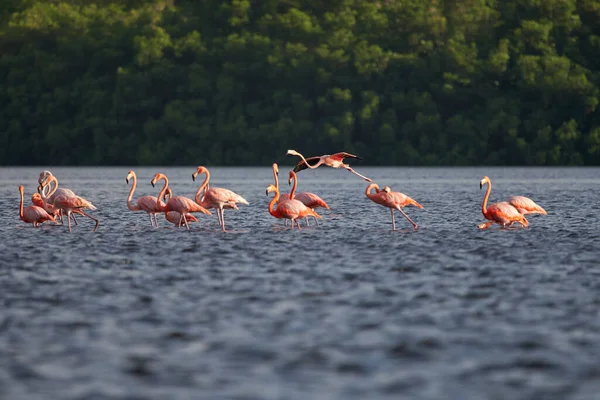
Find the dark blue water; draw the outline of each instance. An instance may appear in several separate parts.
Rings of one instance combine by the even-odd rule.
[[[366,182],[345,171],[322,168],[299,173],[299,190],[317,192],[331,207],[320,226],[293,231],[268,214],[265,189],[272,180],[271,168],[212,168],[212,185],[233,189],[251,203],[225,213],[228,232],[220,233],[216,216],[200,215],[191,232],[175,228],[159,217],[160,228],[152,229],[145,213],[131,213],[125,206],[127,168],[0,168],[0,205],[4,211],[0,234],[0,399],[369,399],[388,398],[453,399],[596,399],[600,390],[600,169],[454,168],[355,168],[383,186],[387,185],[416,199],[425,209],[404,208],[420,228],[416,231],[397,213],[397,232],[391,232],[390,212],[365,197]],[[28,205],[41,169],[50,169],[62,184],[99,207],[92,214],[102,221],[96,233],[92,233],[93,224],[82,217],[69,235],[64,227],[33,228],[18,220],[18,184],[24,185]],[[529,217],[530,228],[480,231],[475,226],[484,221],[480,209],[483,194],[478,181],[488,174],[493,184],[490,201],[502,201],[515,194],[529,196],[548,211],[548,215]],[[136,196],[159,192],[148,183],[156,171],[165,172],[176,194],[192,196],[198,186],[190,179],[195,167],[183,168],[139,168]],[[282,186],[287,192],[286,167],[281,167]]]

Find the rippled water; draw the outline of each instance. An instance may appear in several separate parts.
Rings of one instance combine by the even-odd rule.
[[[396,220],[399,231],[391,232],[390,212],[365,197],[366,182],[344,171],[323,168],[299,173],[299,190],[314,191],[330,204],[321,226],[289,230],[268,214],[265,189],[272,179],[270,166],[257,168],[211,168],[213,185],[229,188],[244,196],[251,204],[225,213],[228,232],[220,233],[216,216],[201,216],[191,232],[175,228],[160,217],[160,228],[152,229],[145,214],[126,210],[127,168],[51,168],[61,184],[93,202],[99,209],[92,213],[102,221],[96,233],[91,232],[93,224],[82,217],[69,235],[64,227],[26,227],[18,218],[18,184],[24,184],[28,205],[41,168],[0,168],[0,202],[4,216],[0,231],[0,399],[364,399],[409,397],[423,399],[596,399],[600,390],[600,219],[600,169],[454,168],[356,168],[360,172],[418,200],[425,209],[405,208],[420,228],[416,231],[398,214]],[[530,196],[547,210],[549,215],[529,217],[530,228],[480,231],[475,226],[482,221],[479,179],[488,174],[494,184],[490,201],[501,201],[514,194]],[[191,179],[192,168],[138,168],[138,195],[158,193],[148,183],[156,171],[166,173],[176,194],[192,196],[197,186]],[[287,168],[281,167],[280,177],[285,178]]]

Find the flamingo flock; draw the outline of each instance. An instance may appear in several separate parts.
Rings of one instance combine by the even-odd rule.
[[[301,229],[299,221],[304,220],[307,227],[311,216],[318,226],[318,220],[324,218],[314,210],[320,208],[330,210],[329,206],[319,195],[309,192],[296,192],[298,184],[298,172],[308,169],[315,169],[322,165],[338,169],[344,169],[370,183],[365,190],[366,197],[377,204],[390,209],[392,230],[396,230],[394,211],[397,210],[417,231],[418,225],[402,210],[409,205],[423,210],[424,206],[405,194],[393,191],[388,185],[381,188],[369,178],[357,172],[343,161],[348,158],[361,160],[358,156],[343,152],[327,155],[306,158],[296,150],[288,150],[287,155],[298,156],[301,160],[288,174],[288,184],[292,187],[290,193],[281,193],[279,185],[279,168],[276,162],[272,164],[274,184],[269,184],[265,194],[275,193],[268,203],[268,212],[275,218],[283,220],[285,225],[289,219],[291,228]],[[194,213],[212,215],[210,208],[216,212],[220,229],[226,232],[224,214],[225,209],[239,210],[238,204],[249,205],[248,201],[238,194],[228,189],[217,187],[210,187],[210,173],[207,167],[198,166],[192,174],[193,182],[200,175],[205,175],[204,181],[197,189],[193,199],[188,197],[173,194],[167,176],[162,173],[156,173],[150,182],[153,188],[162,180],[163,185],[156,197],[151,195],[144,195],[132,200],[137,186],[137,177],[133,169],[128,172],[125,179],[126,184],[132,183],[126,200],[126,207],[133,212],[145,212],[149,217],[151,227],[155,228],[159,226],[157,215],[163,214],[166,221],[178,227],[185,227],[190,230],[189,224],[199,222]],[[71,223],[78,225],[75,214],[86,217],[95,222],[93,232],[98,228],[99,220],[91,215],[86,210],[97,210],[89,200],[75,194],[72,190],[59,186],[58,179],[49,171],[41,171],[38,180],[38,192],[31,195],[32,205],[24,207],[24,186],[19,186],[20,201],[19,206],[19,216],[22,221],[37,227],[45,223],[62,226],[66,217],[68,233],[72,230]],[[522,196],[514,196],[505,201],[487,205],[491,190],[491,179],[485,175],[480,182],[480,188],[487,184],[487,188],[481,206],[481,212],[487,221],[476,225],[482,231],[497,223],[501,228],[510,228],[516,223],[528,228],[529,223],[525,216],[531,214],[548,214],[545,210],[529,198]]]

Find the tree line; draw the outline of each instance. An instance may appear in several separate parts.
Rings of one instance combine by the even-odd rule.
[[[594,0],[151,0],[3,0],[0,5],[0,164],[7,165],[258,165],[280,160],[288,148],[295,148],[308,156],[343,151],[357,154],[373,165],[600,165],[600,112],[597,108],[600,85],[600,2]]]

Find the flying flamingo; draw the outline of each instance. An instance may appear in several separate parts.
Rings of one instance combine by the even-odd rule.
[[[291,191],[288,195],[290,199],[295,199],[303,203],[307,207],[313,210],[313,212],[315,208],[321,207],[326,209],[330,209],[326,202],[317,195],[313,193],[309,192],[303,192],[295,193],[297,185],[297,177],[295,171],[290,171],[289,175],[288,184],[290,184],[293,179],[293,186]],[[306,217],[306,222],[308,227],[308,217]],[[318,221],[315,216],[315,221],[318,226]]]
[[[275,192],[275,196],[270,202],[268,208],[270,214],[276,218],[280,219],[283,218],[291,220],[291,227],[293,228],[295,220],[311,215],[321,219],[321,216],[311,209],[307,207],[298,200],[293,199],[282,201],[278,204],[277,208],[273,207],[280,197],[279,190],[272,184],[267,187],[266,193],[268,197],[269,192]],[[296,220],[296,224],[299,230],[301,228]]]
[[[181,227],[181,214],[175,211],[169,211],[165,213],[165,219],[169,222],[177,226],[177,227]],[[167,188],[166,192],[163,196],[163,201],[166,203],[172,196],[172,192],[171,188]],[[198,222],[198,219],[193,215],[188,213],[184,215],[188,223],[193,222]]]
[[[383,190],[379,190],[378,184],[372,183],[366,188],[365,193],[367,197],[376,203],[386,207],[390,208],[392,220],[392,227],[394,231],[395,229],[394,209],[396,209],[414,226],[412,227],[416,230],[419,226],[409,218],[407,214],[402,209],[403,207],[411,205],[419,208],[423,208],[418,202],[402,193],[398,192],[394,192],[386,185]],[[375,188],[375,193],[371,193],[372,188]]]
[[[163,204],[162,201],[158,202],[158,207],[161,212],[177,211],[180,215],[180,224],[184,222],[188,231],[189,229],[188,220],[184,217],[187,213],[200,212],[210,215],[212,215],[210,211],[199,205],[189,198],[182,196],[176,196],[170,198],[166,204]],[[161,199],[165,196],[168,186],[168,179],[163,173],[157,173],[151,181],[152,186],[155,187],[156,182],[162,179],[165,181],[164,185],[157,198]]]
[[[132,187],[131,188],[127,200],[127,207],[132,211],[144,211],[149,215],[152,227],[158,227],[158,222],[156,218],[156,215],[159,211],[157,204],[157,197],[147,195],[139,197],[136,205],[132,204],[132,200],[133,194],[136,188],[137,182],[137,178],[135,172],[132,170],[127,173],[126,179],[126,183],[129,183],[129,179],[133,179]]]
[[[213,208],[216,209],[217,214],[222,231],[225,231],[224,214],[224,209],[238,209],[236,202],[237,203],[248,205],[250,204],[241,196],[227,189],[221,188],[209,188],[210,172],[205,166],[198,166],[196,171],[192,175],[193,181],[196,180],[197,175],[204,173],[206,177],[204,181],[198,189],[195,196],[195,202],[207,209]],[[204,196],[200,195],[204,189]]]
[[[372,180],[358,173],[347,164],[343,164],[343,160],[346,158],[352,158],[361,160],[361,158],[357,156],[344,152],[336,153],[332,155],[327,155],[311,157],[307,159],[301,154],[294,150],[288,150],[286,155],[293,155],[301,157],[302,161],[297,164],[293,170],[295,173],[307,168],[315,169],[322,164],[334,168],[343,168],[347,170],[369,182],[372,182]]]
[[[54,183],[58,187],[58,180],[52,180],[49,178],[54,177],[50,171],[45,170],[40,173],[38,180],[39,185],[38,190],[41,194],[42,188],[48,187],[49,191],[51,190],[50,183]],[[62,194],[70,196],[75,196],[75,194],[72,190],[64,188],[59,188],[57,187],[53,194],[46,199],[46,204],[53,205],[55,197]],[[59,209],[58,215],[60,219],[61,223],[63,223],[63,218],[62,211]],[[75,217],[72,213],[71,217],[74,223],[77,225],[77,222]],[[46,206],[43,207],[48,211]],[[78,211],[77,214],[81,214]]]
[[[84,212],[83,209],[87,208],[91,210],[96,210],[96,207],[89,201],[79,196],[75,195],[60,194],[60,195],[54,197],[54,207],[60,209],[67,214],[68,226],[68,231],[71,232],[71,215],[76,210],[85,216],[95,221],[95,226],[93,230],[95,232],[99,224],[99,220]],[[56,178],[51,175],[46,182],[42,182],[42,198],[46,204],[47,203],[47,199],[53,196],[58,187],[58,182]],[[54,185],[49,193],[45,197],[44,192],[45,185],[49,185],[54,182]]]
[[[19,187],[20,197],[19,213],[20,219],[24,222],[28,223],[32,223],[34,227],[36,227],[46,221],[51,221],[56,223],[55,217],[51,215],[43,208],[35,205],[26,207],[24,209],[24,188],[21,184]]]
[[[484,184],[487,183],[488,187],[482,203],[482,213],[489,222],[482,223],[478,225],[478,228],[483,229],[489,228],[493,223],[497,223],[503,227],[512,226],[513,223],[518,222],[524,227],[528,227],[528,221],[514,206],[507,202],[501,202],[493,204],[489,207],[487,207],[487,203],[491,190],[491,182],[488,176],[484,176],[480,183],[480,189],[482,189]]]

